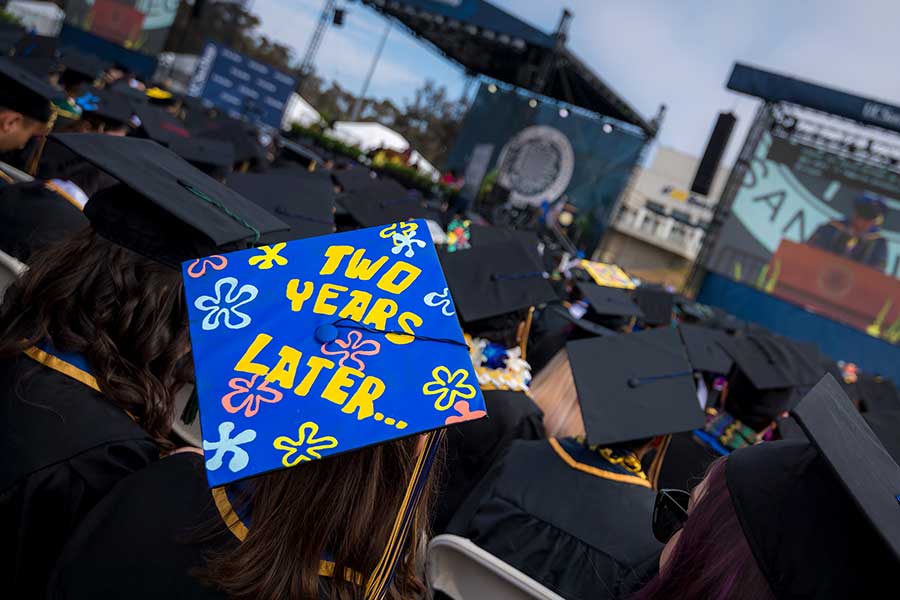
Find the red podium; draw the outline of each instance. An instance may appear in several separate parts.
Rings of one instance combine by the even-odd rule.
[[[900,281],[868,266],[808,245],[782,240],[768,267],[768,275],[774,282],[774,286],[770,283],[772,294],[787,301],[800,305],[811,311],[858,328],[880,338],[889,329],[896,329],[900,324],[893,327],[900,317]]]

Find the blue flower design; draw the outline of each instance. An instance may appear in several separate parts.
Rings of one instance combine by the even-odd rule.
[[[238,308],[256,299],[259,290],[254,286],[249,284],[240,285],[235,277],[225,277],[217,281],[214,286],[215,296],[199,296],[193,304],[196,308],[207,313],[202,322],[202,329],[206,331],[215,330],[222,324],[231,329],[240,329],[249,325],[253,319]]]

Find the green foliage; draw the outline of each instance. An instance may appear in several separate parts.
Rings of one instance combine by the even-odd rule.
[[[19,18],[9,13],[4,10],[0,9],[0,22],[5,23],[16,25],[21,25]]]
[[[295,137],[304,137],[313,141],[322,148],[356,160],[360,160],[365,155],[359,148],[349,145],[328,136],[321,129],[321,127],[304,127],[295,123],[291,129],[291,135]]]

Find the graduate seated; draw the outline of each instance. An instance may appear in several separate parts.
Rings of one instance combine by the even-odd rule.
[[[167,457],[122,481],[83,521],[62,554],[50,585],[49,598],[214,598],[231,599],[422,598],[425,591],[415,569],[423,550],[434,465],[445,428],[486,417],[483,403],[452,301],[434,310],[421,309],[424,292],[447,287],[433,246],[424,246],[408,256],[392,253],[393,243],[375,228],[204,257],[205,272],[186,264],[185,292],[203,435],[203,456],[186,452]],[[221,312],[209,294],[225,281],[243,282],[232,310]],[[407,315],[416,310],[414,330],[398,335],[392,314]],[[302,301],[292,289],[301,278],[311,294]]]
[[[52,124],[52,118],[54,113],[52,103],[63,98],[62,92],[9,58],[0,58],[0,153],[22,150],[32,138],[44,134]],[[14,182],[9,176],[0,171],[0,185]]]
[[[739,449],[714,463],[702,483],[692,491],[660,490],[654,512],[653,529],[658,539],[666,544],[661,556],[659,574],[635,596],[635,600],[662,600],[689,598],[751,598],[761,600],[788,598],[880,598],[892,595],[900,560],[900,517],[896,499],[900,491],[900,468],[876,439],[835,380],[829,374],[791,411],[809,439],[767,442]]]
[[[555,437],[545,441],[515,441],[461,507],[447,531],[465,537],[567,599],[626,598],[655,574],[662,545],[654,538],[650,525],[656,495],[653,490],[656,468],[645,471],[640,461],[651,449],[664,445],[668,434],[692,429],[703,423],[703,414],[697,402],[690,368],[674,330],[662,329],[623,336],[571,341],[540,376],[552,380],[556,393],[569,395],[579,406],[585,433],[577,437]],[[543,384],[535,383],[533,391],[540,406]]]
[[[150,464],[173,447],[168,437],[172,423],[175,392],[191,378],[189,358],[191,348],[180,264],[186,259],[244,245],[257,234],[285,226],[280,221],[206,176],[154,142],[95,134],[59,134],[53,138],[122,182],[95,194],[84,208],[90,226],[30,257],[29,270],[7,292],[0,321],[0,418],[5,467],[0,477],[0,523],[5,531],[6,557],[0,570],[9,598],[40,597],[61,547],[81,518],[122,478]]]

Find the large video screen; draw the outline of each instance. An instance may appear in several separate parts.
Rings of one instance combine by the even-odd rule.
[[[129,49],[153,55],[162,51],[170,28],[175,18],[181,0],[66,0],[65,5],[67,24],[84,30]]]
[[[894,343],[900,342],[900,174],[895,165],[867,163],[768,133],[763,134],[732,204],[730,213],[707,263],[707,268]]]

